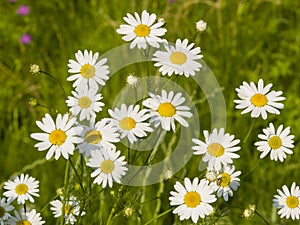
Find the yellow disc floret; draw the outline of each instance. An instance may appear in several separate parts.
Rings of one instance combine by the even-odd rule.
[[[200,203],[201,202],[201,198],[200,194],[194,191],[193,191],[186,193],[184,197],[184,202],[187,207],[193,208],[197,207]]]

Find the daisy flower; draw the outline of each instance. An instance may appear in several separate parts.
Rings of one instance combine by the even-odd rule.
[[[136,142],[137,141],[137,137],[140,138],[147,136],[146,130],[147,132],[151,132],[154,130],[150,127],[150,123],[145,122],[143,122],[149,118],[148,110],[144,109],[143,109],[139,111],[140,107],[139,105],[133,106],[134,105],[129,105],[127,110],[127,106],[124,104],[122,104],[120,109],[118,108],[113,109],[115,110],[108,110],[109,114],[113,118],[110,120],[113,125],[117,127],[121,134],[120,138],[122,138],[127,137],[130,143]]]
[[[289,219],[291,217],[292,220],[299,219],[300,211],[300,190],[299,186],[297,186],[295,182],[294,183],[293,181],[290,192],[286,185],[282,186],[282,190],[277,189],[277,191],[279,195],[275,195],[273,201],[273,206],[277,207],[279,209],[278,214],[279,214],[281,218],[284,218]]]
[[[34,139],[42,141],[34,145],[36,146],[40,152],[49,149],[48,154],[47,152],[46,159],[48,160],[55,154],[56,161],[61,155],[68,160],[69,154],[73,154],[75,148],[74,144],[80,143],[82,140],[76,135],[79,135],[82,129],[80,126],[75,126],[76,118],[74,117],[70,118],[68,114],[63,115],[59,114],[57,115],[55,124],[51,116],[48,114],[46,114],[42,121],[36,121],[37,126],[46,133],[34,133],[29,135]]]
[[[179,91],[174,97],[174,91],[170,91],[168,94],[166,90],[162,90],[162,96],[149,93],[150,97],[142,102],[144,106],[151,109],[150,116],[150,123],[154,122],[154,127],[158,127],[161,123],[162,129],[169,131],[171,128],[175,132],[175,120],[179,122],[182,126],[187,127],[190,125],[187,122],[183,117],[188,117],[188,118],[192,117],[192,113],[188,111],[191,109],[187,106],[183,106],[180,104],[184,103],[185,99]]]
[[[2,225],[6,224],[7,218],[8,220],[11,216],[10,211],[11,211],[15,208],[11,205],[11,203],[9,200],[8,202],[6,198],[0,198],[0,225]]]
[[[79,50],[75,55],[77,61],[69,60],[68,68],[70,68],[67,72],[75,74],[70,76],[66,79],[69,81],[76,81],[73,83],[73,87],[81,87],[85,89],[89,88],[98,89],[98,85],[105,85],[105,81],[109,79],[108,75],[109,73],[108,66],[104,64],[107,62],[107,58],[102,59],[99,61],[97,61],[99,53],[97,51],[94,55],[91,50],[89,53],[88,50],[84,50],[84,54]]]
[[[205,129],[203,132],[205,139],[205,143],[195,138],[192,139],[193,142],[198,145],[192,147],[195,155],[204,155],[202,159],[203,162],[208,162],[208,167],[220,171],[222,165],[225,166],[233,163],[232,159],[241,157],[239,155],[233,152],[240,150],[240,146],[235,146],[241,141],[238,139],[234,140],[234,135],[227,134],[229,133],[224,134],[224,128],[222,128],[218,131],[215,127],[211,134]]]
[[[283,92],[281,91],[270,91],[272,84],[269,84],[264,87],[264,83],[262,79],[259,79],[257,88],[253,82],[250,83],[250,86],[246,81],[238,88],[236,88],[237,94],[240,99],[233,101],[237,104],[235,108],[240,109],[245,109],[241,113],[242,115],[251,111],[251,118],[257,118],[261,115],[264,120],[267,119],[267,112],[278,115],[281,113],[278,109],[284,108],[284,104],[277,102],[283,100],[286,98],[281,96]]]
[[[139,78],[131,74],[127,76],[126,81],[127,84],[132,87],[136,87],[139,80],[137,79]]]
[[[201,32],[205,31],[207,28],[207,23],[203,20],[198,20],[200,21],[196,22],[196,29]]]
[[[22,174],[21,173],[20,177],[16,176],[13,180],[6,181],[4,184],[4,189],[8,190],[4,192],[3,195],[8,198],[8,201],[12,201],[16,199],[18,204],[24,204],[26,200],[28,200],[33,203],[34,201],[33,197],[31,196],[35,196],[38,197],[39,196],[38,191],[39,193],[39,181],[35,180],[35,178],[31,177],[27,174],[26,175]]]
[[[183,40],[177,39],[175,45],[168,44],[164,44],[166,51],[157,51],[152,55],[155,56],[151,59],[156,62],[153,66],[160,67],[159,70],[163,75],[171,76],[173,74],[184,75],[187,77],[191,76],[195,76],[195,71],[199,71],[202,66],[197,60],[204,56],[199,53],[201,52],[200,47],[193,48],[194,43],[188,44],[188,40],[186,39]]]
[[[65,202],[64,213],[65,224],[75,224],[77,220],[76,217],[80,215],[80,216],[84,216],[86,213],[80,209],[79,201],[77,201],[76,197],[72,196]],[[63,202],[60,200],[54,200],[50,202],[51,207],[49,208],[51,209],[53,213],[55,218],[61,217],[62,216]]]
[[[219,197],[223,196],[224,200],[227,201],[229,196],[232,197],[233,195],[233,191],[236,191],[240,185],[239,181],[241,180],[237,177],[241,174],[241,171],[235,171],[235,166],[233,165],[229,165],[227,166],[222,168],[217,177],[217,181],[213,183],[215,187],[215,189],[217,193],[217,197]]]
[[[15,217],[11,217],[9,221],[9,224],[12,225],[41,225],[45,223],[45,221],[43,221],[40,215],[40,213],[37,213],[35,209],[30,210],[25,212],[24,208],[23,208],[19,211],[14,210]]]
[[[82,125],[83,130],[82,131],[80,135],[80,137],[84,140],[76,147],[78,148],[80,153],[82,153],[86,156],[90,156],[91,152],[100,148],[110,148],[114,149],[116,148],[114,144],[112,144],[120,141],[119,136],[120,135],[117,131],[117,127],[116,129],[113,124],[109,122],[109,119],[101,119],[103,120],[99,121],[95,124],[95,121],[93,120],[92,119],[89,126]]]
[[[127,12],[127,17],[123,17],[124,21],[129,24],[122,25],[116,30],[118,34],[125,35],[121,38],[125,41],[132,41],[130,45],[131,49],[137,46],[140,50],[141,48],[146,49],[147,43],[151,46],[157,48],[159,47],[159,42],[160,44],[163,40],[159,37],[164,35],[167,31],[166,29],[161,27],[165,23],[161,22],[154,23],[156,19],[156,15],[153,13],[150,15],[145,9],[142,13],[141,18],[136,11],[134,14],[134,16],[128,13]]]
[[[276,131],[274,127],[273,123],[269,123],[269,127],[268,127],[262,130],[264,134],[259,134],[258,137],[263,140],[258,142],[257,142],[253,145],[258,146],[257,149],[263,153],[260,156],[260,158],[264,158],[270,151],[270,156],[271,160],[273,160],[277,161],[279,159],[282,163],[286,157],[286,154],[293,154],[293,151],[289,149],[294,147],[293,142],[294,144],[294,135],[289,135],[290,133],[290,127],[285,127],[287,128],[283,129],[283,125],[280,125]]]
[[[119,157],[121,152],[113,149],[107,149],[105,148],[100,151],[92,151],[91,154],[91,158],[87,161],[87,166],[91,167],[95,170],[91,173],[91,177],[96,177],[93,183],[99,184],[99,186],[102,182],[102,186],[104,189],[107,185],[108,182],[109,187],[113,187],[113,181],[114,181],[118,183],[122,182],[120,180],[121,176],[125,175],[127,170],[128,170],[125,166],[128,162],[124,161],[125,157],[123,156]]]
[[[188,219],[191,218],[194,223],[198,223],[197,222],[199,218],[203,218],[213,212],[213,207],[209,204],[216,201],[217,199],[213,193],[214,190],[209,186],[207,181],[203,179],[199,182],[199,178],[194,178],[193,182],[188,178],[184,178],[184,185],[177,181],[174,187],[176,191],[170,191],[171,197],[169,197],[171,207],[172,206],[177,206],[173,211],[174,214],[178,214],[180,220]]]
[[[103,98],[101,94],[97,94],[97,89],[88,89],[78,88],[77,91],[78,92],[72,91],[72,93],[74,97],[69,96],[67,100],[66,101],[68,107],[71,107],[70,112],[75,116],[80,115],[79,118],[80,121],[85,120],[90,120],[91,117],[96,117],[96,113],[94,112],[98,112],[102,111],[102,107],[105,104],[99,101]]]

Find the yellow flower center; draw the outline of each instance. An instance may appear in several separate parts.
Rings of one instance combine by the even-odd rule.
[[[82,108],[84,109],[89,108],[92,102],[89,97],[85,96],[78,99],[78,105]]]
[[[293,196],[289,196],[289,198],[288,196],[286,200],[286,204],[289,208],[293,209],[299,206],[299,199],[297,197]]]
[[[95,70],[94,66],[93,66],[89,64],[84,64],[86,65],[83,65],[80,71],[80,72],[82,76],[83,77],[87,79],[92,78],[95,74]]]
[[[101,142],[102,138],[102,137],[101,133],[97,130],[92,130],[88,132],[87,132],[84,138],[87,143],[92,144],[96,144],[100,142]]]
[[[114,161],[109,160],[105,160],[101,163],[100,167],[103,172],[107,174],[109,174],[113,171],[115,166],[113,162]]]
[[[174,64],[176,64],[181,65],[185,63],[187,59],[186,55],[182,52],[176,51],[178,52],[173,52],[170,56],[170,61]]]
[[[166,117],[171,117],[175,115],[176,114],[176,110],[175,108],[171,103],[165,102],[166,103],[161,103],[158,108],[158,112],[161,116]]]
[[[270,147],[274,150],[275,150],[281,147],[282,145],[282,141],[280,137],[278,136],[271,136],[273,137],[269,138],[268,143]]]
[[[220,186],[225,187],[229,186],[231,178],[229,174],[224,172],[221,174],[221,182],[219,184]]]
[[[62,145],[65,141],[67,137],[66,133],[63,131],[59,129],[55,129],[57,130],[53,130],[50,134],[49,137],[49,141],[54,145],[58,145],[58,146]]]
[[[139,24],[139,25],[135,27],[134,32],[138,37],[144,37],[148,36],[150,32],[150,28],[148,26],[143,24]]]
[[[28,186],[25,184],[19,184],[15,187],[15,191],[18,195],[22,195],[27,193],[28,191]]]
[[[19,221],[16,225],[31,225],[31,223],[27,220],[23,220]]]
[[[207,148],[208,149],[208,153],[210,153],[210,155],[217,157],[219,157],[223,155],[224,153],[224,148],[221,144],[217,143],[211,143],[213,144],[209,144]]]
[[[253,105],[257,107],[261,107],[265,106],[268,102],[268,100],[266,96],[262,94],[254,94],[251,98],[250,100]]]
[[[0,206],[0,219],[4,216],[6,212],[4,208],[5,207]]]
[[[65,210],[65,215],[69,215],[73,213],[74,209],[74,208],[75,207],[70,204],[66,203],[65,205],[65,209],[64,212]]]
[[[199,205],[201,201],[201,197],[200,194],[194,191],[192,191],[187,193],[186,193],[184,197],[184,202],[187,207],[194,208]]]
[[[119,123],[120,127],[125,130],[130,130],[134,128],[135,128],[136,124],[136,121],[130,117],[126,117],[122,119]]]

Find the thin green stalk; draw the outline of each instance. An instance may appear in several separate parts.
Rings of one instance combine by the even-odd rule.
[[[147,225],[151,223],[161,217],[165,215],[174,209],[172,208],[171,208],[167,210],[158,215],[143,225]]]
[[[113,215],[115,211],[114,207],[113,207],[108,218],[106,225],[110,225],[111,224]]]
[[[265,224],[269,225],[269,222],[259,213],[255,210],[255,213],[263,220]]]
[[[129,165],[131,160],[130,159],[131,156],[130,153],[130,143],[128,139],[128,144],[127,148],[128,152],[128,161]]]
[[[64,225],[65,210],[66,196],[65,194],[68,190],[67,185],[68,187],[69,172],[70,162],[68,159],[66,162],[65,174],[64,179],[64,196],[63,200],[62,213],[61,218],[60,225]]]
[[[248,173],[244,175],[241,179],[243,179],[251,173],[253,172],[253,170],[257,168],[259,164],[259,161],[260,163],[261,159],[259,159],[256,164]]]
[[[71,159],[72,158],[69,158],[70,164],[74,172],[76,177],[78,180],[79,184],[83,191],[84,193],[85,191],[85,190],[82,184],[82,180],[81,180],[77,171]]]
[[[67,97],[67,95],[63,87],[56,77],[55,77],[52,75],[44,71],[39,71],[42,73],[48,76],[54,80],[60,87],[65,97],[66,95]]]
[[[251,125],[245,138],[243,141],[243,144],[245,144],[251,133],[253,129],[255,121],[255,119],[253,119]]]
[[[59,194],[55,195],[51,200],[51,201],[50,201],[46,204],[45,205],[40,211],[41,214],[48,206],[52,200],[55,200],[58,196],[59,198]]]

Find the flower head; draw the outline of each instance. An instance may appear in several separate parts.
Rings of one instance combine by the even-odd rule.
[[[31,40],[31,36],[28,34],[26,33],[22,35],[19,40],[21,42],[19,43],[26,44],[30,44]]]
[[[36,121],[37,126],[46,133],[34,133],[29,135],[34,139],[42,141],[34,145],[36,146],[40,152],[49,149],[48,154],[47,152],[46,159],[49,160],[54,154],[56,161],[61,155],[68,160],[69,154],[73,154],[75,148],[74,144],[79,143],[83,140],[76,135],[79,135],[82,129],[83,128],[79,126],[75,126],[76,118],[74,117],[70,118],[68,114],[62,115],[58,114],[56,118],[56,123],[49,114],[46,114],[42,121]]]
[[[135,76],[131,74],[129,75],[128,75],[126,80],[127,84],[131,86],[136,87],[136,86],[138,82],[138,78]]]
[[[81,121],[87,119],[85,120],[90,120],[91,117],[95,118],[96,116],[96,112],[100,112],[101,111],[103,106],[105,104],[99,101],[103,98],[99,92],[97,95],[97,89],[88,89],[78,88],[76,92],[72,91],[73,96],[69,96],[66,102],[69,108],[70,106],[70,111],[74,116],[78,116],[79,114],[79,120]]]
[[[196,29],[201,32],[205,31],[207,28],[207,23],[203,20],[198,20],[200,21],[196,22]]]
[[[279,109],[285,108],[283,104],[278,102],[283,100],[286,98],[281,96],[283,91],[270,91],[272,84],[269,84],[264,87],[264,83],[262,79],[259,79],[257,88],[253,81],[249,84],[245,81],[239,88],[235,88],[240,99],[233,101],[237,104],[236,107],[238,109],[244,109],[241,114],[247,113],[251,111],[251,118],[257,118],[261,115],[263,119],[267,119],[267,112],[278,115],[280,113]]]
[[[161,27],[165,23],[161,22],[155,23],[156,15],[153,13],[150,15],[145,9],[142,13],[141,17],[135,11],[134,16],[128,13],[127,12],[127,17],[123,17],[124,21],[129,24],[124,25],[120,25],[120,29],[117,29],[117,33],[124,35],[126,35],[121,38],[125,41],[132,41],[130,45],[131,49],[137,46],[140,50],[141,48],[146,49],[148,43],[152,47],[158,48],[160,43],[162,42],[161,36],[165,34],[167,30]]]
[[[234,136],[227,133],[224,134],[224,128],[222,128],[218,131],[215,127],[211,134],[205,129],[203,132],[205,139],[205,143],[195,138],[192,139],[193,142],[198,145],[192,147],[195,155],[200,155],[204,154],[202,161],[204,162],[208,162],[208,167],[217,170],[221,170],[222,165],[225,166],[233,163],[232,159],[241,157],[234,152],[240,150],[240,146],[235,146],[241,141],[238,139],[234,140]]]
[[[298,185],[297,186],[295,182],[293,182],[290,191],[286,185],[282,186],[282,190],[277,189],[278,195],[275,195],[273,199],[273,205],[279,209],[278,214],[279,214],[281,218],[285,218],[289,219],[291,217],[292,220],[299,219],[300,211],[300,189]]]
[[[73,196],[72,196],[67,200],[66,201],[64,207],[64,211],[65,223],[68,224],[75,224],[77,220],[76,216],[82,216],[86,214],[85,211],[81,210],[79,203],[79,201]],[[63,198],[60,199],[62,200],[54,200],[50,202],[51,207],[49,208],[51,209],[53,213],[55,218],[62,216],[63,204]]]
[[[179,91],[175,96],[173,91],[168,92],[162,89],[162,95],[154,95],[153,93],[149,93],[150,96],[151,97],[143,101],[143,105],[151,109],[150,116],[150,123],[154,122],[154,126],[157,127],[161,125],[163,129],[168,131],[172,128],[173,131],[175,131],[175,120],[179,122],[182,126],[187,127],[190,125],[187,122],[183,117],[188,117],[188,118],[192,117],[192,113],[190,111],[189,113],[190,107],[180,105],[186,100]]]
[[[30,73],[34,74],[38,74],[40,71],[40,66],[37,64],[31,64],[30,67]]]
[[[229,196],[232,197],[233,195],[233,191],[236,191],[240,185],[239,181],[241,180],[237,177],[241,174],[241,171],[235,171],[235,166],[233,165],[226,165],[228,166],[222,168],[217,177],[217,181],[216,181],[213,183],[215,187],[217,194],[218,198],[219,197],[223,196],[224,200],[227,201]]]
[[[180,220],[188,219],[191,218],[194,223],[198,223],[197,222],[199,218],[203,218],[208,215],[209,215],[213,212],[213,208],[210,204],[217,200],[213,192],[214,190],[209,186],[207,181],[203,179],[199,182],[199,178],[194,178],[192,182],[189,178],[184,178],[184,185],[177,181],[174,187],[176,191],[170,191],[171,197],[169,197],[171,207],[172,206],[177,206],[173,211],[174,214],[178,214]]]
[[[11,205],[11,201],[7,201],[7,199],[5,198],[0,198],[0,225],[2,225],[6,224],[7,220],[11,217],[10,210],[11,212],[14,208],[15,207]]]
[[[273,160],[277,161],[279,159],[282,163],[286,157],[286,154],[293,154],[293,150],[289,149],[294,147],[293,142],[294,144],[294,135],[289,135],[290,133],[290,127],[285,127],[287,128],[283,129],[283,125],[280,125],[276,131],[274,126],[273,123],[269,123],[269,127],[268,127],[262,130],[264,134],[259,134],[258,137],[263,141],[259,141],[254,144],[256,147],[257,145],[257,149],[263,153],[260,156],[260,158],[264,158],[270,151],[270,156],[271,160]]]
[[[23,16],[29,14],[30,10],[30,8],[29,7],[25,5],[21,5],[17,10],[17,14],[21,16]]]
[[[77,61],[70,59],[68,65],[69,69],[68,72],[73,74],[66,79],[69,81],[76,81],[73,83],[73,87],[80,87],[84,89],[90,88],[99,90],[98,85],[105,86],[105,81],[109,79],[108,75],[109,73],[108,66],[104,64],[107,62],[107,58],[102,59],[97,62],[99,54],[97,51],[94,55],[92,51],[88,52],[88,49],[83,52],[79,50],[75,55]]]
[[[199,71],[202,66],[197,60],[204,56],[199,53],[201,52],[200,47],[193,48],[194,42],[189,44],[187,39],[182,40],[178,39],[177,38],[175,46],[168,44],[164,44],[166,51],[161,51],[159,50],[154,53],[152,60],[156,62],[153,66],[160,67],[159,70],[163,75],[171,76],[173,74],[184,75],[187,77],[195,75],[195,71]]]
[[[140,110],[139,111],[140,107],[139,105],[132,106],[134,105],[129,105],[128,107],[124,104],[122,104],[120,109],[118,108],[113,109],[115,110],[108,110],[109,114],[111,115],[112,119],[110,119],[111,123],[118,129],[121,134],[120,138],[122,138],[127,137],[130,143],[136,142],[137,141],[137,137],[140,138],[147,136],[147,132],[152,132],[153,130],[150,126],[150,124],[144,121],[149,118],[148,110],[144,109]]]
[[[22,210],[17,211],[15,210],[14,212],[15,216],[10,218],[9,220],[9,224],[12,225],[41,225],[45,223],[45,221],[43,221],[40,215],[40,213],[37,213],[35,209],[29,210],[25,212],[24,208],[20,209]]]
[[[33,197],[31,196],[35,196],[38,197],[39,196],[38,191],[39,193],[39,181],[35,180],[35,178],[31,177],[27,174],[26,175],[22,174],[21,173],[20,177],[16,176],[13,180],[6,181],[4,184],[4,189],[8,190],[4,192],[3,195],[8,198],[8,201],[12,201],[16,199],[18,204],[24,204],[26,200],[28,200],[33,203],[34,201]]]
[[[84,140],[77,146],[78,148],[80,153],[83,153],[86,157],[90,156],[91,152],[95,150],[99,150],[99,148],[110,148],[114,149],[116,148],[114,144],[112,144],[120,141],[119,136],[120,135],[117,131],[117,129],[113,124],[109,122],[109,119],[103,119],[95,124],[95,121],[92,119],[89,126],[82,125],[83,130],[80,135],[80,137]]]
[[[114,181],[118,183],[122,182],[120,180],[121,176],[125,175],[127,170],[129,170],[125,166],[128,162],[124,161],[125,157],[123,156],[119,157],[121,152],[120,151],[116,151],[113,149],[109,149],[103,148],[102,150],[96,151],[91,152],[91,158],[87,161],[87,166],[91,167],[95,170],[91,173],[91,177],[96,177],[93,182],[97,184],[101,184],[104,189],[108,183],[109,188],[113,186],[113,181]]]

